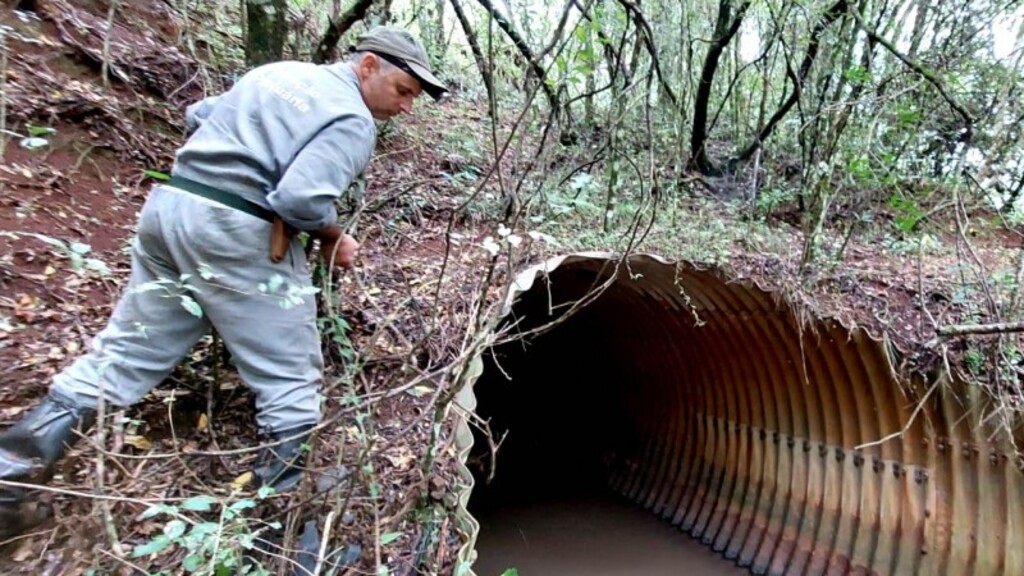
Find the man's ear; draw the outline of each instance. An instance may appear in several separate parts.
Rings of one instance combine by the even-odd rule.
[[[361,59],[359,65],[362,75],[364,79],[376,73],[380,67],[379,57],[377,55],[370,53],[365,53]]]

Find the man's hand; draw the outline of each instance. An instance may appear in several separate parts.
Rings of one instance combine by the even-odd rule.
[[[358,249],[360,245],[356,240],[349,235],[342,232],[338,226],[331,226],[326,228],[312,232],[311,236],[320,240],[320,256],[326,264],[344,268],[349,268],[353,266]]]
[[[352,268],[360,245],[354,238],[344,233],[339,239],[332,243],[321,243],[321,256],[328,265],[332,264],[345,268]]]

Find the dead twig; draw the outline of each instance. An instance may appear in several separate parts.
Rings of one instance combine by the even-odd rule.
[[[876,441],[864,443],[854,447],[855,451],[870,447],[879,446],[893,439],[902,437],[911,427],[920,413],[923,409],[931,395],[942,381],[937,379],[928,390],[924,396],[920,401],[902,429],[897,432],[888,435]]]
[[[935,331],[939,337],[951,337],[969,335],[991,335],[1011,333],[1024,332],[1024,321],[1014,321],[1012,322],[1000,322],[988,324],[974,324],[952,325],[939,328]]]

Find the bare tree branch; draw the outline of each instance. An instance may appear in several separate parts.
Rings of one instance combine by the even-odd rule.
[[[562,12],[560,19],[549,44],[540,51],[535,56],[538,60],[542,60],[546,56],[558,45],[567,23],[568,17],[576,0],[567,0]]]
[[[330,22],[324,36],[319,43],[313,57],[314,63],[322,64],[332,60],[337,45],[343,35],[357,22],[365,17],[374,0],[357,0],[352,7],[338,18]]]
[[[520,54],[528,63],[531,70],[536,77],[552,109],[556,110],[560,108],[559,99],[556,93],[547,81],[545,70],[537,60],[528,44],[505,17],[496,10],[491,0],[477,0],[479,4],[485,8],[498,25],[502,29],[518,50]]]
[[[665,78],[661,68],[657,47],[654,41],[653,29],[652,28],[638,5],[629,0],[618,0],[621,5],[626,9],[627,14],[631,14],[634,21],[639,31],[642,41],[652,60],[652,65],[659,80],[659,84],[670,100],[673,106],[678,106],[679,102],[677,96],[671,86]]]
[[[893,44],[880,36],[864,22],[860,15],[855,11],[849,11],[860,28],[874,41],[881,45],[909,68],[921,76],[935,88],[943,99],[948,103],[950,107],[960,115],[964,122],[964,128],[965,132],[962,138],[963,142],[968,143],[972,141],[974,121],[973,114],[948,93],[941,81],[937,76],[912,59],[898,51]]]
[[[459,0],[449,0],[466,37],[475,61],[480,72],[489,96],[493,99],[494,95],[494,90],[493,75],[489,64],[481,48],[475,32],[472,27],[463,9]]]
[[[1005,322],[989,324],[976,324],[952,325],[939,328],[936,332],[939,336],[947,337],[969,335],[989,335],[1019,332],[1024,332],[1024,321],[1017,321],[1013,322]]]
[[[770,136],[778,124],[799,100],[803,84],[816,58],[821,41],[821,36],[828,27],[848,12],[849,0],[839,0],[825,12],[822,18],[811,31],[809,44],[799,68],[795,73],[790,69],[789,74],[793,84],[793,88],[788,98],[759,132],[755,139],[733,158],[729,162],[730,167],[748,161]]]

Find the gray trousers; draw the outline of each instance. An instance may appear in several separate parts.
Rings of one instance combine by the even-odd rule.
[[[142,210],[131,252],[131,279],[106,327],[92,340],[91,349],[54,378],[51,390],[83,407],[94,408],[102,394],[107,403],[123,407],[137,402],[168,375],[212,325],[221,336],[236,363],[242,379],[256,393],[259,427],[273,433],[318,422],[320,413],[319,389],[323,364],[317,327],[315,300],[301,244],[295,239],[285,260],[275,264],[269,259],[270,224],[256,217],[170,187],[155,186]]]

